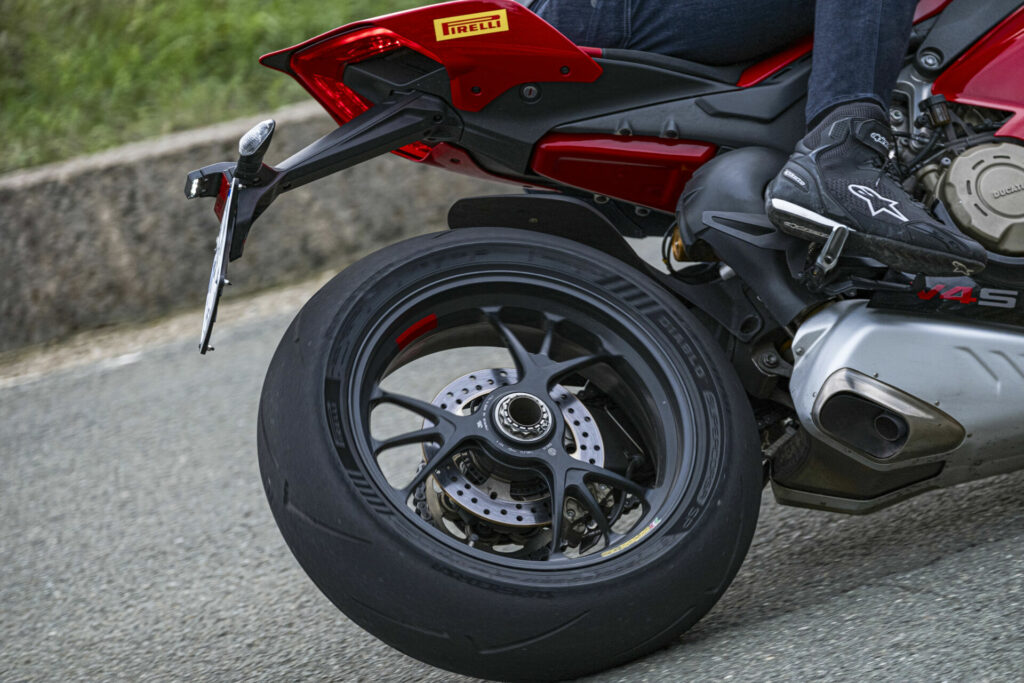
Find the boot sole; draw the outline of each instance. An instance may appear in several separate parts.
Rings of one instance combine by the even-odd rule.
[[[857,231],[852,228],[845,247],[848,253],[873,258],[891,267],[908,273],[938,276],[949,276],[954,275],[969,276],[984,270],[983,262],[956,254],[921,247],[894,240]],[[770,220],[786,234],[802,239],[824,244],[835,228],[844,224],[788,201],[772,197],[767,204],[767,213]]]

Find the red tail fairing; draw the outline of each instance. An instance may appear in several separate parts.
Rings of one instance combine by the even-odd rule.
[[[444,65],[451,80],[452,103],[457,109],[474,112],[480,110],[510,88],[530,82],[593,82],[601,73],[601,68],[594,60],[555,29],[530,11],[510,0],[461,0],[397,13],[341,27],[293,47],[265,55],[260,63],[293,75],[340,122],[350,120],[360,105],[365,109],[367,103],[346,88],[341,81],[345,66],[400,47],[410,48]]]
[[[404,47],[416,48],[413,43],[386,29],[371,26],[352,30],[330,38],[304,49],[295,50],[290,48],[281,52],[289,54],[288,71],[323,105],[339,124],[344,124],[369,109],[370,105],[364,98],[344,84],[343,78],[346,65],[359,62]],[[394,153],[420,162],[430,153],[430,147],[418,142],[399,148]],[[280,53],[273,53],[260,59],[263,64],[273,64],[273,58]]]
[[[518,4],[509,0],[466,0],[414,9],[344,26],[299,44],[261,57],[260,63],[292,75],[341,125],[369,109],[371,103],[344,84],[345,66],[402,48],[409,48],[443,65],[451,80],[451,102],[457,109],[477,112],[508,89],[529,82],[591,82],[600,75],[601,69],[592,59],[551,26]],[[430,155],[432,146],[414,142],[394,152],[415,161],[425,161]]]

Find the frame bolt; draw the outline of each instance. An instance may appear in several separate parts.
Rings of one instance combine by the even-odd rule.
[[[764,365],[769,368],[776,368],[779,364],[779,358],[775,353],[771,352],[767,352],[763,354],[761,360]]]
[[[928,51],[930,52],[924,52],[920,57],[921,64],[929,69],[933,69],[939,66],[940,62],[939,56],[936,53]]]

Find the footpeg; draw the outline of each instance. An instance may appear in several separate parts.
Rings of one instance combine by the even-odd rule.
[[[806,281],[812,291],[819,290],[824,286],[825,282],[838,263],[846,246],[849,237],[854,231],[846,225],[836,224],[829,235],[815,260],[806,273]]]
[[[837,225],[833,229],[817,258],[815,262],[815,268],[820,268],[822,272],[826,274],[832,271],[838,262],[846,245],[849,235],[854,231],[846,225]]]

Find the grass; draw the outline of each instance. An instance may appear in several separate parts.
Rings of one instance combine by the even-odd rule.
[[[0,0],[0,172],[59,160],[151,136],[259,112],[309,97],[291,78],[258,65],[257,58],[264,53],[286,47],[350,21],[394,11],[425,2],[413,0]]]

